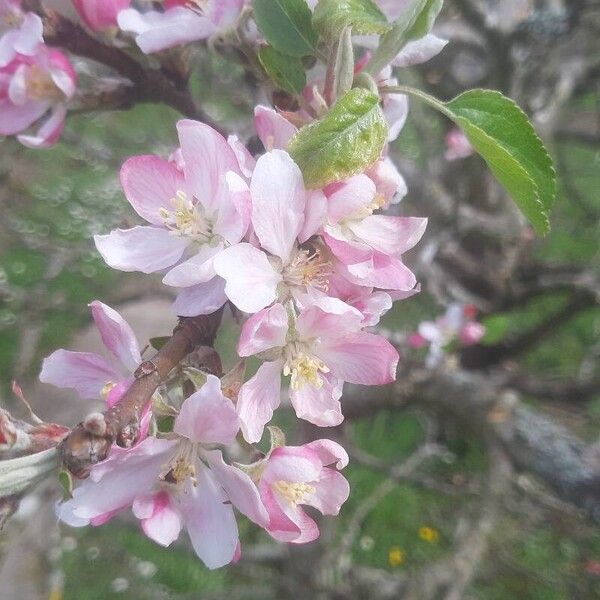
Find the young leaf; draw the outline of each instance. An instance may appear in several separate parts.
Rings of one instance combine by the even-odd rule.
[[[368,72],[376,76],[391,62],[408,42],[425,36],[431,29],[443,5],[443,0],[409,0],[405,9],[393,25],[392,29],[382,38],[367,67]]]
[[[254,16],[257,26],[266,39],[275,49],[283,54],[296,57],[301,57],[312,54],[315,48],[318,37],[312,25],[312,14],[305,0],[253,0]]]
[[[392,29],[386,17],[372,0],[319,0],[313,15],[313,26],[323,37],[329,40],[336,40],[345,28],[351,26],[354,34],[382,34]]]
[[[303,65],[300,59],[296,57],[287,56],[279,52],[269,45],[261,49],[258,53],[258,58],[264,70],[275,83],[283,90],[293,94],[300,94],[306,85],[306,77]]]
[[[288,151],[302,171],[307,188],[318,188],[335,181],[339,181],[368,168],[378,159],[384,147],[387,135],[387,124],[379,104],[379,97],[365,88],[354,88],[341,97],[324,117],[302,128],[292,139],[288,147]]]
[[[420,98],[447,116],[460,127],[473,147],[482,157],[498,180],[513,198],[517,205],[530,222],[538,234],[546,234],[549,229],[549,212],[556,196],[556,178],[551,158],[524,112],[510,99],[495,91],[477,89],[466,92],[445,103],[438,100],[418,90],[399,86],[393,89],[399,93],[408,93]]]
[[[330,104],[349,91],[352,87],[354,79],[354,53],[352,41],[352,31],[350,27],[346,27],[341,34],[339,39],[333,49],[333,52],[329,62],[325,81],[324,96]]]

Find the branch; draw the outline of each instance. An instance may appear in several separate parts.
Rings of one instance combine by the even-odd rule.
[[[113,442],[122,447],[130,447],[135,442],[138,435],[141,416],[157,387],[168,375],[191,351],[201,346],[212,346],[221,320],[223,310],[221,309],[211,315],[181,319],[172,336],[151,360],[143,362],[134,373],[135,380],[117,404],[101,415],[93,415],[75,427],[60,445],[59,449],[64,466],[77,477],[86,477],[92,465],[105,459]]]

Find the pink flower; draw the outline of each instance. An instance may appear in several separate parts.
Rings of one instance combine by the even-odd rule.
[[[348,456],[344,449],[333,441],[322,439],[297,447],[286,446],[273,449],[267,458],[258,483],[261,498],[269,514],[270,522],[267,531],[276,540],[299,544],[309,542],[319,538],[319,529],[313,519],[303,510],[302,505],[307,505],[316,509],[324,515],[337,515],[342,505],[349,497],[349,484],[341,474],[327,466],[336,463],[337,470],[343,468],[348,462]]]
[[[131,0],[72,0],[73,5],[83,22],[93,31],[103,31],[117,25],[117,16],[119,12],[129,7]]]
[[[254,313],[278,300],[283,301],[312,287],[325,289],[330,265],[318,247],[311,249],[301,249],[298,244],[309,239],[320,227],[325,208],[325,198],[319,191],[309,192],[305,190],[300,170],[287,153],[281,150],[273,150],[258,158],[250,186],[252,207],[251,223],[256,237],[261,245],[261,250],[248,243],[233,245],[222,252],[214,261],[215,271],[226,281],[225,294],[239,309],[249,313]]]
[[[40,381],[62,388],[72,388],[84,399],[106,398],[109,392],[118,384],[132,381],[131,374],[142,361],[139,345],[132,329],[117,311],[96,300],[90,304],[92,315],[104,346],[112,356],[110,361],[95,353],[77,352],[59,349],[44,360],[40,377]]]
[[[254,111],[254,124],[256,132],[267,151],[275,149],[280,149],[285,150],[292,136],[299,130],[291,123],[275,110],[269,107],[258,105]]]
[[[352,283],[371,287],[408,292],[416,286],[416,280],[413,274],[400,260],[400,255],[413,247],[421,239],[427,224],[427,219],[419,218],[387,216],[373,213],[385,204],[385,198],[378,194],[375,183],[365,175],[357,175],[341,183],[328,186],[325,190],[327,198],[327,223],[323,228],[324,241],[342,265],[341,271]]]
[[[445,137],[446,149],[445,156],[446,160],[451,161],[471,156],[474,152],[474,150],[470,143],[462,131],[456,128],[451,129]]]
[[[208,38],[218,32],[232,27],[238,18],[244,5],[244,0],[194,0],[190,2],[169,2],[167,9],[163,12],[153,11],[140,12],[134,9],[127,9],[119,13],[118,18],[119,27],[125,31],[130,31],[136,34],[136,42],[143,52],[148,54],[183,44]]]
[[[382,337],[361,331],[363,316],[358,310],[336,299],[324,297],[314,301],[313,305],[303,308],[296,319],[293,309],[278,303],[251,316],[243,326],[238,345],[238,354],[243,357],[258,355],[268,360],[261,365],[255,375],[241,387],[237,407],[243,434],[247,441],[254,443],[261,439],[265,424],[269,422],[280,401],[282,375],[290,377],[290,399],[298,417],[320,426],[332,426],[340,424],[343,419],[339,400],[344,382],[368,385],[378,385],[394,381],[398,357],[396,350]]]
[[[14,60],[17,55],[34,56],[43,41],[43,25],[39,16],[33,13],[24,13],[21,9],[19,0],[0,0],[0,67],[4,67]]]
[[[486,328],[480,323],[474,321],[470,321],[463,326],[459,332],[458,336],[461,343],[466,346],[475,345],[482,339],[485,334]]]
[[[183,172],[174,164],[157,156],[139,156],[128,159],[121,168],[121,182],[127,198],[136,212],[150,224],[125,230],[118,229],[107,235],[95,236],[96,247],[110,266],[122,270],[149,273],[168,270],[163,280],[165,284],[183,289],[174,306],[175,313],[184,316],[213,313],[226,301],[224,289],[225,282],[216,275],[213,262],[228,245],[238,243],[246,233],[249,220],[249,189],[241,175],[238,160],[233,149],[220,134],[208,126],[195,121],[183,120],[177,124],[183,161]]]
[[[30,147],[43,148],[49,147],[57,141],[62,131],[66,114],[66,102],[75,94],[76,78],[74,70],[66,56],[57,50],[40,45],[33,56],[18,54],[6,65],[0,68],[0,135],[17,135],[17,139],[23,144]],[[22,133],[48,113],[48,117],[33,136]]]
[[[61,519],[74,526],[102,524],[124,509],[131,507],[145,534],[160,545],[168,546],[177,539],[182,528],[186,529],[197,554],[210,569],[217,568],[233,561],[239,554],[239,537],[232,505],[261,527],[268,527],[269,516],[250,477],[240,470],[225,463],[216,445],[227,445],[233,442],[239,428],[239,422],[232,402],[222,394],[219,379],[209,374],[203,387],[184,401],[168,439],[147,438],[132,449],[114,453],[105,461],[93,467],[89,479],[74,490],[73,498],[61,504],[58,512]]]

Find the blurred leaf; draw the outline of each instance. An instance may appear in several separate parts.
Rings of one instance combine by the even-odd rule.
[[[291,56],[300,57],[312,54],[315,48],[318,37],[312,25],[312,14],[305,0],[253,0],[254,16],[257,26],[266,39],[275,49],[284,54]]]
[[[170,338],[169,336],[164,336],[160,337],[154,337],[149,339],[149,344],[157,351],[161,349]]]
[[[333,101],[347,93],[352,87],[354,76],[354,53],[352,41],[352,28],[346,27],[343,31],[337,44],[335,51],[335,58],[332,66],[331,99]]]
[[[261,64],[265,71],[274,82],[283,90],[293,94],[300,94],[306,85],[306,77],[303,65],[299,58],[284,55],[270,46],[262,48],[258,53],[258,57]]]
[[[383,68],[389,64],[409,41],[421,38],[430,31],[443,5],[443,0],[409,0],[405,9],[398,19],[394,23],[392,28],[381,40],[379,46],[375,51],[367,67],[367,71],[373,75],[378,75]]]
[[[331,41],[336,40],[345,28],[350,26],[355,34],[383,34],[390,30],[391,26],[388,22],[386,17],[372,0],[320,0],[315,8],[312,21],[315,29],[325,38]]]
[[[332,182],[339,181],[368,168],[378,159],[384,147],[387,135],[387,124],[380,107],[378,96],[363,88],[355,88],[340,98],[328,113],[320,119],[302,128],[290,141],[289,152],[303,172],[305,184],[308,188],[319,188]]]

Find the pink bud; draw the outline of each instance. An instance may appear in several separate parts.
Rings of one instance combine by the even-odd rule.
[[[117,25],[117,16],[119,12],[129,7],[131,0],[72,0],[73,5],[83,22],[93,31],[103,31]]]
[[[485,327],[481,324],[474,321],[470,321],[459,331],[459,338],[462,344],[466,346],[477,344],[485,334]]]
[[[419,333],[415,332],[410,334],[407,339],[408,346],[415,349],[419,349],[424,347],[427,343],[425,339]]]

